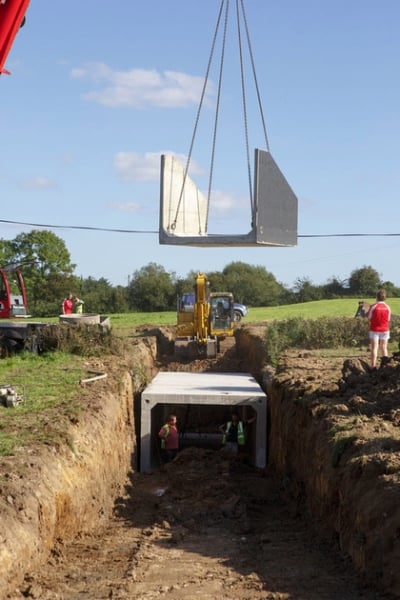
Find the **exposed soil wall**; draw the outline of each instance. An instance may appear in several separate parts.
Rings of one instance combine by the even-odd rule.
[[[9,585],[13,588],[26,572],[34,570],[36,566],[46,559],[59,540],[68,540],[99,525],[101,521],[109,516],[131,466],[132,456],[135,450],[132,379],[128,371],[117,376],[109,375],[108,379],[90,384],[82,392],[83,402],[87,403],[88,411],[84,410],[77,423],[70,423],[68,430],[69,446],[61,445],[21,450],[18,455],[2,460],[3,484],[0,495],[1,508],[0,519],[0,578],[4,598]]]
[[[320,532],[337,539],[341,551],[350,557],[356,569],[372,584],[400,598],[400,574],[398,568],[400,557],[400,493],[398,433],[393,426],[384,422],[377,409],[376,415],[364,418],[357,409],[353,411],[347,395],[343,395],[338,384],[327,385],[323,375],[333,367],[331,362],[310,357],[309,365],[315,363],[308,376],[312,375],[312,381],[307,381],[306,364],[302,359],[301,372],[293,372],[294,358],[282,364],[269,387],[270,417],[272,425],[270,439],[270,464],[281,477],[289,498],[295,501],[297,508],[308,511]],[[337,368],[337,383],[342,373]],[[350,399],[355,397],[356,387]]]
[[[396,357],[384,362],[378,372],[370,372],[367,361],[360,358],[360,350],[356,349],[352,356],[324,357],[319,352],[291,351],[283,357],[273,377],[263,362],[262,340],[267,328],[257,327],[246,327],[238,332],[238,347],[242,355],[247,357],[268,395],[270,429],[268,465],[281,480],[283,492],[295,511],[308,512],[318,531],[329,538],[336,540],[341,551],[350,558],[355,568],[368,582],[400,598],[400,460],[400,422],[399,395],[400,365]]]

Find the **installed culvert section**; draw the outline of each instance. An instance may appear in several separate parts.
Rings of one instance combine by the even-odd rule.
[[[151,471],[155,463],[154,440],[160,427],[165,423],[169,413],[176,413],[184,423],[187,407],[209,407],[206,416],[214,422],[217,411],[221,416],[221,423],[225,420],[224,411],[229,420],[229,412],[233,410],[238,411],[243,419],[245,410],[252,411],[256,418],[254,423],[252,437],[250,441],[250,460],[258,469],[266,466],[267,399],[266,395],[251,374],[247,373],[189,372],[160,372],[144,390],[141,397],[141,428],[140,451],[140,468],[141,472]],[[217,427],[214,435],[218,435]],[[221,406],[225,409],[222,413]]]

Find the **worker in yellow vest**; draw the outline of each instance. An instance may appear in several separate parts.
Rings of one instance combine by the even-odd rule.
[[[239,452],[239,448],[245,446],[245,431],[244,426],[249,424],[255,421],[255,416],[245,421],[240,420],[238,415],[235,411],[231,416],[231,420],[225,424],[220,426],[220,430],[223,435],[222,442],[226,449],[233,454],[237,454]]]
[[[84,301],[77,296],[75,295],[73,299],[74,308],[74,312],[77,314],[81,314],[83,313],[83,309]]]

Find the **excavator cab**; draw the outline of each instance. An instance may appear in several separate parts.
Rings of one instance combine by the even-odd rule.
[[[233,335],[234,327],[234,301],[233,294],[226,292],[222,293],[210,293],[210,335],[215,336],[219,338]]]

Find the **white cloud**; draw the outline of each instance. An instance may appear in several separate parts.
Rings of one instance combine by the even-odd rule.
[[[149,153],[141,154],[133,152],[121,152],[123,151],[117,153],[114,159],[114,166],[118,175],[122,180],[129,181],[155,181],[160,178],[160,155],[157,153]]]
[[[141,154],[133,152],[124,152],[122,151],[117,153],[114,159],[114,166],[119,177],[125,181],[138,181],[142,182],[151,181],[160,181],[160,170],[161,154],[172,154],[177,158],[184,168],[186,167],[187,156],[180,154],[176,154],[170,151],[166,151]],[[202,169],[195,161],[191,161],[189,171],[191,176],[203,173]]]
[[[63,164],[68,166],[74,163],[74,156],[70,153],[66,153],[62,156],[62,160]]]
[[[142,211],[142,206],[139,204],[134,202],[120,203],[116,203],[116,202],[111,204],[111,208],[115,210],[120,212],[135,213]]]
[[[56,183],[48,178],[39,176],[24,181],[19,184],[20,189],[53,189],[57,187]]]
[[[228,213],[234,209],[240,207],[243,203],[226,193],[221,191],[216,190],[211,192],[211,204],[213,213],[218,214],[224,214]],[[207,197],[207,192],[205,191],[202,193]]]
[[[204,78],[174,71],[165,71],[161,73],[155,70],[133,69],[126,71],[114,71],[102,63],[90,63],[82,67],[71,69],[71,76],[76,79],[83,79],[95,82],[101,89],[90,91],[83,95],[84,99],[114,108],[119,107],[142,108],[155,107],[172,108],[189,106],[199,103],[204,83]],[[213,92],[212,83],[208,82],[204,100],[206,103]]]

